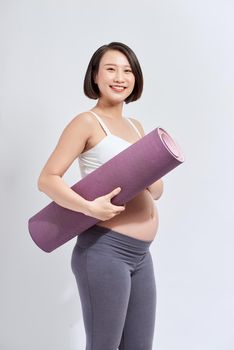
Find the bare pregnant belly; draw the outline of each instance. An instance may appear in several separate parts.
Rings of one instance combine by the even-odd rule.
[[[96,225],[106,227],[124,234],[138,239],[147,241],[155,238],[157,231],[159,223],[158,214],[155,203],[152,196],[149,191],[145,189],[125,205],[125,210],[108,220],[98,222]]]

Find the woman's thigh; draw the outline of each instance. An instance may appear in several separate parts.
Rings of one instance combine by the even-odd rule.
[[[123,332],[119,350],[152,350],[153,341],[155,324],[156,308],[156,285],[152,257],[149,250],[148,252],[132,273],[131,280],[131,289],[127,313]]]
[[[101,253],[92,248],[83,248],[76,245],[73,250],[71,263],[73,272],[77,282],[81,303],[86,334],[86,350],[116,350],[120,343],[127,311],[131,286],[131,279],[130,272],[124,262],[114,258],[107,254]]]

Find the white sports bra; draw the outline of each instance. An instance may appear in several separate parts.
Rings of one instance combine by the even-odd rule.
[[[133,144],[117,136],[112,134],[99,116],[94,112],[90,110],[90,112],[96,117],[106,134],[106,136],[98,143],[93,147],[85,152],[81,153],[78,158],[81,176],[82,178],[100,166],[131,145]],[[134,128],[140,137],[142,137],[140,133],[136,127],[130,119],[126,118]]]

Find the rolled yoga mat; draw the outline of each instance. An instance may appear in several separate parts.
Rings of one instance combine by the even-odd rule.
[[[87,175],[70,188],[87,200],[91,201],[98,197],[105,195],[117,187],[121,187],[120,193],[113,197],[111,201],[114,205],[122,205],[129,201],[144,189],[179,165],[184,161],[184,157],[179,146],[165,130],[160,127],[158,127],[127,148]],[[53,201],[29,219],[28,224],[29,231],[32,238],[39,247],[46,252],[50,252],[62,245],[100,221],[99,219],[88,216],[80,212],[73,211],[59,205]]]

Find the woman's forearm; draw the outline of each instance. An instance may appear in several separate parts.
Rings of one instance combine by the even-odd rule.
[[[68,186],[60,176],[56,175],[45,175],[40,177],[38,181],[38,189],[48,195],[52,200],[58,204],[63,207],[74,211],[81,212],[86,215],[88,215],[88,210],[90,202],[79,195]]]
[[[158,200],[161,196],[163,192],[163,183],[162,179],[160,179],[156,181],[149,186],[147,188],[151,194],[154,200]]]

